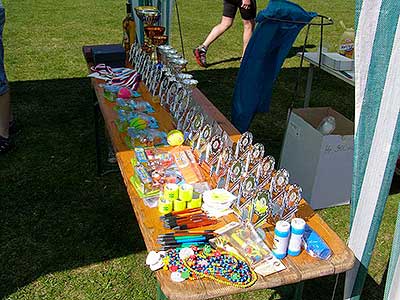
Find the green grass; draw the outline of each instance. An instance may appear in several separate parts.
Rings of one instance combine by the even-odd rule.
[[[11,86],[13,104],[21,131],[16,139],[17,148],[0,159],[0,298],[9,299],[154,299],[156,279],[144,264],[146,250],[123,183],[118,174],[96,177],[93,119],[89,81],[86,77],[87,71],[81,51],[83,45],[121,42],[121,21],[124,16],[124,1],[98,0],[83,1],[73,0],[61,2],[38,0],[15,1],[3,0],[8,15],[4,35],[6,66]],[[204,0],[200,1],[179,1],[186,54],[190,61],[189,69],[199,81],[199,87],[225,115],[229,117],[232,93],[239,64],[238,60],[218,63],[239,56],[241,52],[241,23],[239,18],[230,30],[210,48],[208,58],[214,65],[206,70],[198,68],[191,55],[191,50],[200,43],[211,28],[220,18],[222,1]],[[300,60],[292,57],[287,59],[275,86],[270,113],[257,116],[251,128],[258,142],[263,142],[270,153],[278,157],[284,132],[287,108],[291,105],[293,88]],[[393,190],[388,202],[365,290],[367,299],[381,299],[399,197],[398,190]],[[316,73],[310,106],[331,106],[349,118],[353,118],[354,92],[348,85],[321,72]],[[353,22],[354,1],[301,1],[297,2],[307,8],[332,17],[336,21],[343,19],[348,26]],[[345,241],[348,236],[348,205],[319,211],[323,217]],[[330,299],[335,277],[329,277],[308,281],[305,286],[304,299]],[[240,294],[225,299],[285,299],[285,290],[279,289]],[[325,39],[334,49],[342,31],[337,23],[325,30]],[[318,29],[312,29],[309,45],[318,47]],[[179,50],[180,42],[175,19],[172,43]],[[341,299],[343,279],[341,277],[337,299]],[[305,37],[301,36],[294,46],[299,47]],[[258,2],[259,8],[265,7],[267,0]],[[297,99],[294,106],[302,106],[302,99]]]

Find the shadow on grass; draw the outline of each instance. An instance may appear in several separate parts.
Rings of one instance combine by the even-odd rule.
[[[95,147],[92,100],[89,80],[80,78],[70,79],[16,82],[11,83],[12,99],[19,126],[21,130],[16,139],[16,148],[8,154],[0,157],[0,205],[1,209],[0,224],[0,299],[10,294],[44,274],[66,270],[131,254],[145,248],[124,184],[118,174],[111,174],[101,178],[95,177]]]
[[[297,54],[298,53],[303,51],[303,46],[296,46],[291,48],[286,58],[290,58],[296,56]],[[305,52],[307,52],[307,49],[315,49],[316,47],[316,45],[312,44],[307,44],[305,47]]]
[[[17,82],[11,83],[12,96],[21,131],[16,139],[17,147],[10,153],[0,158],[1,197],[0,238],[0,298],[9,295],[44,274],[71,269],[128,255],[146,249],[120,175],[112,174],[100,178],[96,177],[92,102],[88,79],[70,79]],[[278,158],[285,129],[287,109],[292,105],[293,93],[298,68],[283,69],[275,85],[270,113],[256,115],[251,128],[257,142],[265,143],[268,153]],[[354,94],[351,87],[321,71],[315,73],[311,106],[331,106],[352,120]],[[192,72],[199,81],[199,87],[222,113],[230,119],[231,98],[238,68],[210,69]],[[304,299],[330,299],[327,290],[333,289],[332,276],[306,282]],[[302,99],[295,99],[294,107],[302,107]],[[370,290],[377,290],[373,283],[367,282]],[[314,292],[323,296],[307,297]]]
[[[222,60],[214,62],[208,63],[208,67],[210,67],[224,63],[226,63],[236,61],[240,61],[241,57],[231,57],[233,58],[229,58]],[[289,52],[286,58],[290,58],[296,56],[297,54],[298,53],[303,51],[303,46],[300,46],[296,47],[292,47]],[[307,44],[305,47],[306,50],[305,50],[307,53],[307,49],[313,49],[317,47],[313,44]]]
[[[227,59],[214,62],[208,64],[208,67],[211,67],[219,64],[231,62],[236,61],[240,61],[241,57],[232,57]]]
[[[345,273],[341,273],[339,277],[336,289],[334,293],[335,288],[336,275],[328,276],[306,281],[304,286],[303,295],[303,300],[310,300],[314,299],[323,300],[342,300],[343,296],[345,277]],[[386,270],[383,281],[379,284],[369,275],[367,275],[361,297],[361,299],[383,299],[384,292],[386,279]],[[333,293],[334,297],[332,299]]]

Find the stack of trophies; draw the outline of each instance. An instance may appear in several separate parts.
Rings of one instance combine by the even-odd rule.
[[[139,6],[134,8],[137,16],[142,22],[144,26],[145,38],[144,44],[143,44],[142,48],[145,52],[151,56],[154,61],[155,58],[155,51],[156,47],[162,45],[166,44],[168,37],[167,35],[164,35],[165,27],[156,25],[159,21],[161,16],[159,11],[156,7],[152,6]]]

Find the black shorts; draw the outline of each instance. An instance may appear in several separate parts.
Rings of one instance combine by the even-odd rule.
[[[237,9],[239,9],[241,16],[243,20],[251,20],[255,18],[257,10],[256,5],[256,0],[251,0],[250,8],[249,9],[245,9],[241,7],[242,3],[242,0],[224,0],[223,12],[223,16],[231,18],[234,18],[236,14]]]

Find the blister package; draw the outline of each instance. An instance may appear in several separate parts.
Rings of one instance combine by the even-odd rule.
[[[154,148],[155,147],[146,148],[136,147],[134,150],[135,154],[131,161],[134,172],[134,176],[132,176],[131,181],[137,191],[142,198],[156,196],[163,185],[169,183],[179,184],[184,183],[184,179],[173,159],[172,155],[162,149]]]
[[[115,108],[117,111],[121,109],[136,112],[140,112],[148,114],[149,113],[153,113],[156,111],[155,110],[151,104],[145,101],[131,100],[126,100],[121,98],[117,98],[116,100],[116,104]]]
[[[104,91],[103,94],[105,99],[111,102],[115,102],[117,98],[118,91],[119,91],[121,87],[107,84],[104,84],[103,87]]]
[[[258,274],[265,276],[285,269],[286,268],[282,262],[275,257],[269,248],[250,224],[245,224],[237,222],[232,222],[215,231],[222,236],[216,238],[212,241],[216,246],[224,248],[228,244],[232,246],[241,255],[246,258]]]
[[[129,148],[133,149],[138,146],[144,146],[146,147],[167,145],[167,133],[163,132],[156,129],[148,129],[138,130],[130,127],[127,132],[128,132],[126,139],[126,143]]]

